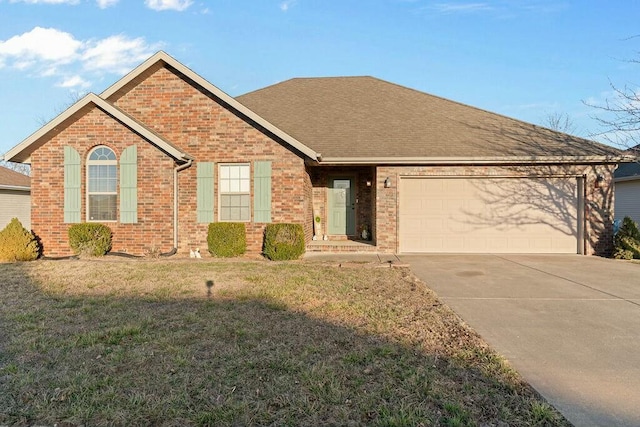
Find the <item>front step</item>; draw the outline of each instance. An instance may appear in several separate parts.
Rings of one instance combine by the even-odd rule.
[[[373,253],[377,252],[377,247],[372,241],[338,240],[331,240],[323,241],[316,240],[308,243],[306,247],[306,252],[335,252],[348,253],[369,252]]]

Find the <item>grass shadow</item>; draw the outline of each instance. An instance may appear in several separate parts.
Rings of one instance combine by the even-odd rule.
[[[53,263],[0,264],[1,292],[0,325],[5,332],[0,340],[0,424],[133,425],[485,425],[567,425],[565,421],[449,311],[403,272],[369,270],[365,280],[351,277],[355,271],[298,264],[268,266],[264,263],[202,264],[188,276],[194,287],[183,286],[178,280],[162,274],[165,264],[63,261],[62,271],[52,272]],[[129,281],[145,282],[156,276],[170,281],[164,288],[157,284],[151,289],[124,290],[114,284]],[[81,290],[69,280],[84,268]],[[384,294],[385,279],[400,288]],[[235,273],[242,284],[229,286]],[[173,269],[187,266],[174,262]]]

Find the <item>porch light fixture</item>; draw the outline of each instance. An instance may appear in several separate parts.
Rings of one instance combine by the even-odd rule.
[[[390,177],[387,177],[384,182],[384,188],[390,188],[391,186],[391,182]]]
[[[596,177],[595,184],[595,188],[599,188],[604,181],[605,178],[604,177],[602,174],[598,174]]]
[[[371,187],[372,183],[372,182],[371,180],[367,180],[366,182],[366,186],[369,187]]]

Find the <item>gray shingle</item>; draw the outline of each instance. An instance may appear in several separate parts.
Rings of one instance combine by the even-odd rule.
[[[618,150],[602,144],[561,133],[371,77],[332,77],[328,78],[296,78],[237,97],[242,104],[326,158],[392,158],[413,157],[422,158],[445,157],[462,158],[532,156],[606,156],[619,154]]]
[[[14,171],[0,165],[0,187],[6,186],[11,187],[30,187],[30,177],[20,173]]]

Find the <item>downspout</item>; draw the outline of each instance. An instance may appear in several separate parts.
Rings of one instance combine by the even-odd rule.
[[[174,167],[174,198],[173,221],[173,227],[174,231],[173,240],[173,249],[168,253],[162,255],[168,256],[173,255],[177,253],[178,241],[178,172],[188,168],[192,165],[194,159],[186,157],[188,162],[182,165]]]

